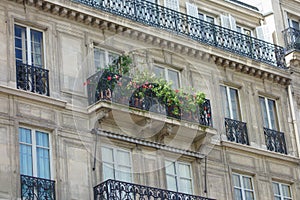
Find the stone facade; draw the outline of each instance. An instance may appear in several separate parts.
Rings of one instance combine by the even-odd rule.
[[[20,164],[20,127],[49,134],[49,153],[51,180],[55,180],[55,199],[94,199],[93,187],[105,181],[105,169],[103,147],[129,152],[131,183],[164,189],[171,189],[167,179],[166,160],[176,163],[188,163],[191,180],[192,194],[215,199],[237,199],[235,192],[234,174],[240,177],[250,177],[253,188],[249,191],[258,200],[274,199],[273,183],[279,183],[288,186],[292,194],[291,199],[297,199],[300,195],[299,140],[299,111],[300,105],[299,52],[291,51],[285,56],[287,68],[279,67],[250,56],[240,54],[238,48],[229,50],[196,40],[183,34],[123,16],[96,8],[92,4],[86,5],[81,2],[101,2],[103,1],[55,0],[1,0],[0,5],[0,66],[1,70],[0,81],[0,199],[21,199]],[[99,101],[89,106],[86,79],[96,72],[94,48],[118,54],[129,54],[133,59],[133,67],[130,71],[145,70],[153,71],[156,65],[179,73],[180,85],[184,88],[192,87],[199,91],[203,91],[210,101],[212,113],[212,126],[205,126],[190,122],[168,118],[164,115],[129,108],[128,106],[105,101]],[[284,38],[281,32],[287,25],[288,12],[296,15],[299,2],[295,0],[274,1],[272,14],[262,13],[239,3],[226,0],[198,0],[193,2],[204,15],[214,17],[216,27],[221,24],[221,16],[232,16],[243,31],[250,30],[253,37],[258,36],[254,28],[268,24],[274,28],[272,34],[273,43],[284,47]],[[37,30],[43,34],[42,42],[43,68],[49,70],[49,96],[33,91],[27,91],[16,87],[19,76],[16,66],[16,25],[28,28],[25,30]],[[220,85],[238,91],[239,121],[246,122],[248,145],[229,140],[226,134],[224,102]],[[264,133],[264,117],[261,111],[260,97],[275,103],[276,129],[284,134],[286,153],[275,152],[269,149]],[[186,13],[186,1],[179,0],[179,12]],[[120,0],[115,0],[110,6],[120,6]],[[242,34],[238,41],[247,44]],[[158,5],[164,6],[163,0],[159,0]],[[175,180],[180,180],[178,173]],[[261,58],[265,53],[261,50]],[[246,195],[243,187],[241,192]]]

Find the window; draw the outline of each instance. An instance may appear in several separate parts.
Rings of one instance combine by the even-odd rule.
[[[166,172],[167,186],[168,190],[169,190],[186,193],[191,194],[193,193],[192,182],[192,177],[191,166],[189,163],[179,162],[165,161]]]
[[[165,68],[158,66],[154,66],[154,74],[158,77],[160,77],[166,79],[166,81],[171,82],[172,82],[172,88],[175,89],[180,87],[180,85],[179,72],[175,70],[167,68]]]
[[[254,200],[255,198],[252,180],[252,177],[239,174],[233,174],[234,195],[234,199],[237,200]]]
[[[212,24],[214,24],[214,17],[212,17],[202,13],[200,13],[198,14],[199,18],[200,19],[206,21]]]
[[[289,20],[288,18],[289,24],[289,25],[292,29],[293,28],[297,30],[300,30],[300,25],[299,20],[291,18]]]
[[[264,127],[270,129],[274,130],[278,130],[278,122],[277,118],[276,113],[275,101],[264,97],[259,97],[260,104],[262,117],[263,117],[263,123]]]
[[[273,182],[272,185],[273,186],[274,200],[292,200],[292,198],[291,189],[289,185],[281,183],[275,182]]]
[[[36,130],[24,128],[19,128],[19,141],[20,147],[19,151],[20,155],[20,174],[25,175],[32,176],[40,178],[49,179],[51,178],[50,167],[50,145],[49,136],[47,133]]]
[[[25,27],[20,25],[16,25],[14,26],[15,38],[15,51],[16,63],[21,63],[31,65],[38,67],[43,67],[44,63],[43,53],[44,49],[43,44],[43,33],[39,31],[33,29],[29,27]]]
[[[132,182],[132,175],[131,171],[132,169],[131,156],[130,152],[122,149],[119,149],[107,147],[103,147],[101,148],[102,152],[103,172],[103,180],[111,179],[128,182]]]
[[[103,69],[104,68],[110,64],[119,57],[119,54],[113,52],[98,48],[94,48],[94,60],[95,70]]]
[[[245,28],[241,26],[236,26],[236,31],[240,33],[244,34],[248,36],[252,36],[252,31],[249,29]]]
[[[240,112],[239,107],[240,107],[239,103],[238,94],[238,90],[227,86],[220,86],[222,98],[224,112],[225,114],[225,118],[233,119],[236,120],[240,120]]]

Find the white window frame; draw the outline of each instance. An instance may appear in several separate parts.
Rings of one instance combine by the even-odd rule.
[[[239,89],[234,87],[232,87],[225,85],[220,85],[221,87],[225,87],[226,89],[227,98],[226,101],[228,101],[229,109],[230,120],[231,119],[233,119],[233,114],[232,105],[230,91],[230,89],[233,89],[237,91],[237,95],[238,105],[237,105],[239,113],[237,114],[239,115],[238,118],[240,119],[234,119],[235,120],[242,120],[241,117],[242,116],[240,102],[241,102],[240,100]]]
[[[167,164],[166,162],[170,162],[173,165],[175,165],[175,174],[169,174],[165,171],[166,175],[166,179],[168,175],[169,176],[173,176],[175,178],[176,184],[176,192],[180,192],[187,193],[183,191],[182,191],[180,187],[180,181],[182,178],[187,179],[187,178],[180,175],[179,172],[179,166],[180,164],[187,165],[189,166],[191,178],[188,179],[191,180],[191,190],[192,195],[194,191],[194,187],[193,176],[192,167],[191,163],[179,161],[177,161],[167,160],[169,159],[165,160],[165,170],[167,168],[166,164]],[[167,187],[168,189],[168,184]]]
[[[95,70],[103,69],[109,65],[110,64],[112,64],[109,61],[109,54],[115,54],[119,56],[121,56],[121,53],[119,52],[107,49],[96,46],[94,46],[93,49],[93,65]],[[101,51],[104,51],[105,60],[104,62],[104,66],[100,66],[100,68],[98,68],[100,69],[96,68],[95,63],[95,49],[97,49]]]
[[[234,190],[235,188],[241,190],[242,192],[242,200],[246,200],[245,193],[245,191],[249,191],[253,193],[254,199],[254,200],[256,199],[255,196],[255,192],[254,188],[253,177],[251,176],[246,175],[237,173],[232,173],[233,190],[233,194],[234,194]],[[244,179],[244,177],[252,179],[251,180],[251,184],[253,189],[252,190],[244,187],[243,177]],[[233,176],[236,175],[239,177],[240,184],[241,182],[241,187],[238,187],[234,185],[234,183]],[[234,199],[236,198],[234,195]]]
[[[278,197],[282,200],[288,200],[286,199],[290,200],[294,199],[292,198],[293,196],[292,192],[291,185],[278,182],[274,181],[272,181],[272,188],[274,197]],[[283,185],[288,186],[289,189],[291,194],[291,197],[283,196],[283,191],[282,187]],[[275,193],[273,186],[273,184],[278,184],[279,186],[280,195],[276,194]]]
[[[155,64],[154,64],[153,68],[153,72],[155,67],[162,68],[163,68],[164,72],[164,77],[160,77],[163,78],[168,82],[170,81],[169,75],[168,72],[169,70],[172,71],[176,72],[178,75],[178,85],[180,89],[181,85],[181,73],[180,71],[173,68],[163,66]],[[178,89],[177,87],[176,89]]]
[[[129,153],[130,166],[124,166],[126,167],[130,167],[130,178],[131,180],[126,181],[128,182],[132,182],[133,180],[133,173],[132,156],[131,151],[122,148],[105,145],[102,145],[101,148],[101,156],[102,154],[102,148],[104,148],[111,149],[113,153],[113,162],[108,162],[103,160],[103,157],[102,160],[101,159],[103,166],[106,163],[111,164],[113,167],[113,179],[115,180],[119,180],[117,176],[117,172],[119,169],[120,164],[117,162],[115,161],[119,160],[117,158],[117,153],[118,151],[122,151],[128,153]],[[104,180],[104,170],[102,166],[102,176]]]
[[[42,67],[43,69],[47,69],[46,66],[46,54],[45,31],[42,30],[34,27],[19,23],[14,23],[14,28],[15,30],[15,25],[20,26],[26,28],[26,32],[27,44],[26,42],[27,47],[26,52],[27,50],[27,63],[24,63],[24,58],[22,61],[23,65],[24,64],[32,65],[31,44],[31,38],[30,36],[31,30],[37,31],[42,33],[43,38],[42,41],[43,42],[42,47]],[[14,42],[14,51],[16,47],[15,43]],[[14,41],[15,39],[15,31],[14,33]],[[15,62],[16,60],[16,54],[15,56]],[[37,67],[39,66],[34,66]]]
[[[49,148],[47,148],[49,151],[49,157],[50,163],[49,161],[50,175],[50,180],[53,180],[54,176],[52,166],[53,159],[52,158],[52,143],[50,133],[46,131],[38,129],[36,129],[24,126],[20,126],[19,128],[18,126],[18,136],[20,137],[19,133],[20,134],[19,130],[20,128],[27,129],[31,131],[31,137],[32,143],[30,144],[18,141],[19,143],[19,147],[20,149],[20,144],[31,146],[32,154],[32,176],[35,177],[40,178],[38,177],[37,154],[37,147],[46,149],[44,148],[46,147],[39,147],[36,143],[36,132],[38,131],[44,133],[45,133],[48,135],[49,143]],[[19,160],[20,162],[20,157]]]
[[[279,122],[277,107],[277,103],[275,99],[269,98],[264,96],[260,96],[258,97],[264,98],[264,102],[266,107],[268,122],[269,129],[276,130],[280,130],[279,126]],[[274,101],[275,109],[274,115],[276,122],[275,126],[277,125],[277,127],[274,127],[272,126],[270,114],[270,110],[268,102],[268,100],[270,100]],[[260,105],[260,107],[262,113],[262,109]],[[264,124],[264,119],[263,122]],[[266,126],[265,128],[267,128]]]

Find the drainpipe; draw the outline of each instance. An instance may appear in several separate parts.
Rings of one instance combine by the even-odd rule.
[[[300,157],[300,143],[298,130],[296,117],[294,103],[293,101],[291,84],[289,84],[287,90],[288,88],[288,96],[290,104],[291,110],[292,123],[293,125],[295,134],[296,142],[298,157]]]

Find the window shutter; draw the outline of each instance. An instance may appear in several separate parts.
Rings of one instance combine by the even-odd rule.
[[[189,15],[193,17],[198,18],[198,9],[196,5],[186,2],[186,7],[187,15]]]
[[[236,22],[234,18],[230,15],[228,16],[222,15],[220,16],[221,22],[221,26],[235,31],[236,29]]]
[[[179,1],[177,0],[165,0],[164,2],[164,6],[171,9],[178,11],[179,11]]]
[[[258,39],[263,40],[267,42],[273,43],[272,36],[272,35],[268,26],[266,25],[261,25],[263,26],[256,27],[256,35]]]
[[[230,29],[236,31],[236,22],[235,18],[230,15],[229,15],[228,19],[229,18]]]

